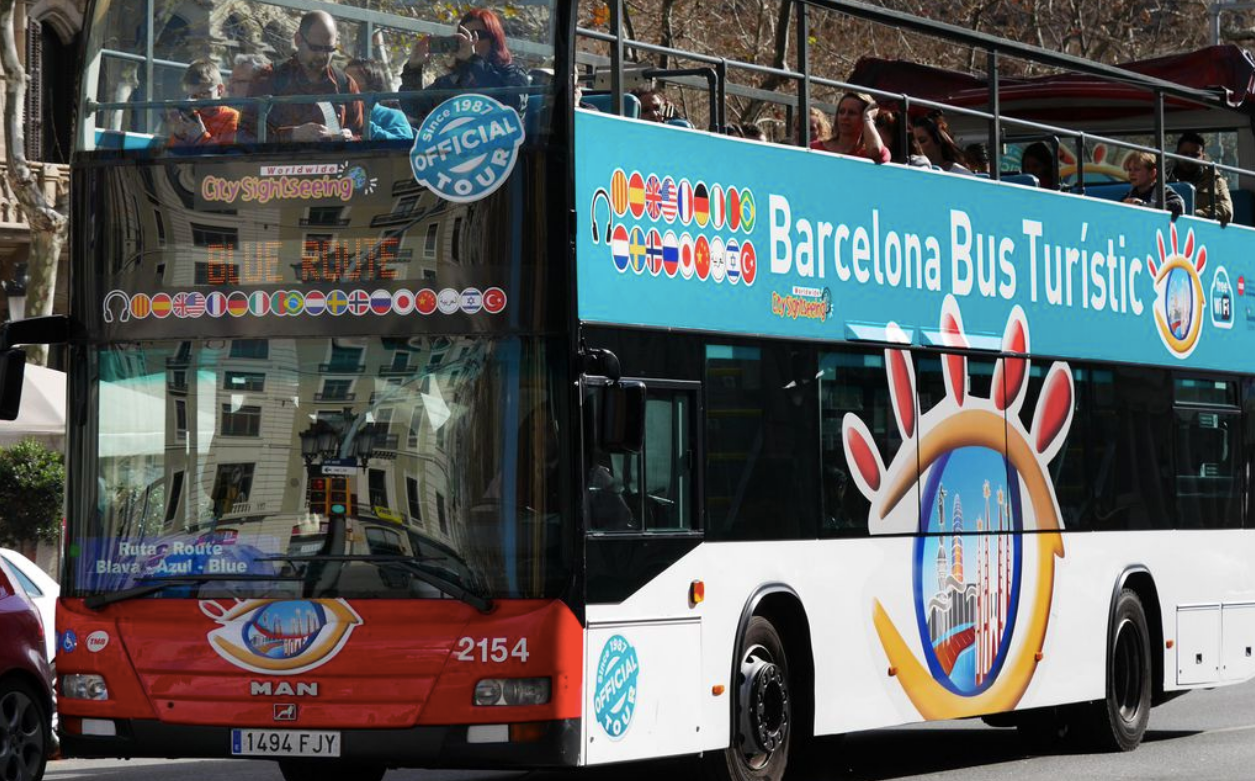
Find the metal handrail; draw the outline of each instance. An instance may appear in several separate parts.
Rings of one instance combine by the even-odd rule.
[[[1193,89],[1157,78],[1015,42],[851,0],[791,0],[798,6],[800,30],[807,5],[920,32],[983,49],[989,56],[992,113],[862,86],[857,84],[810,75],[805,50],[799,46],[799,71],[743,62],[626,38],[612,13],[613,34],[577,27],[576,35],[612,44],[618,57],[610,57],[612,69],[617,61],[613,82],[618,88],[623,49],[630,48],[718,66],[722,91],[790,107],[809,104],[809,84],[858,91],[902,102],[905,117],[910,106],[922,106],[989,121],[993,136],[993,179],[1001,173],[1001,147],[997,142],[1005,124],[1072,139],[1077,143],[1077,186],[1084,189],[1085,144],[1096,142],[1156,154],[1159,160],[1158,186],[1162,200],[1167,179],[1166,160],[1189,161],[1216,171],[1249,176],[1255,171],[1182,156],[1166,149],[1163,112],[1165,96],[1216,107],[1232,108],[1225,91]],[[1040,122],[1004,116],[998,98],[998,54],[1004,54],[1094,76],[1151,92],[1155,105],[1155,134],[1158,145],[1153,147]],[[799,82],[799,97],[728,83],[727,68]],[[808,129],[804,127],[799,139],[804,145]],[[712,113],[722,114],[723,106],[712,106]],[[596,55],[580,52],[587,59],[603,59]],[[616,10],[623,0],[616,0],[610,5]]]
[[[88,116],[97,112],[119,110],[191,108],[230,106],[258,106],[257,143],[263,143],[266,139],[266,117],[275,105],[329,103],[333,104],[359,102],[366,103],[363,140],[371,140],[369,115],[376,103],[422,95],[436,97],[452,97],[466,93],[461,89],[421,89],[411,91],[379,93],[346,93],[254,96],[246,97],[229,97],[195,100],[158,100],[99,102],[88,99],[84,108]],[[480,94],[493,95],[546,94],[551,91],[548,86],[530,85],[511,87],[484,88],[476,91]]]

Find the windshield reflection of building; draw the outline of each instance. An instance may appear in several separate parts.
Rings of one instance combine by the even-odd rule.
[[[165,467],[167,487],[188,485],[188,498],[172,496],[162,532],[191,534],[234,529],[261,549],[286,553],[289,537],[317,534],[327,521],[326,507],[311,508],[309,480],[336,473],[347,482],[355,521],[390,526],[457,548],[461,541],[453,516],[463,504],[459,481],[450,477],[452,429],[458,422],[456,394],[467,366],[482,366],[481,348],[467,340],[443,338],[369,339],[259,339],[209,340],[196,355],[187,342],[167,362],[167,441]],[[320,420],[372,426],[370,457],[346,470],[343,458],[321,459],[308,470],[302,459],[301,433]],[[362,526],[349,535],[350,553],[369,553],[392,538]],[[196,410],[195,423],[189,423],[189,410]]]

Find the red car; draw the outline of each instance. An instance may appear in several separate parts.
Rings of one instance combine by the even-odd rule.
[[[45,630],[37,609],[21,587],[16,576],[4,560],[0,558],[0,778],[15,781],[41,781],[52,746],[51,720],[52,704],[51,677],[45,653]]]

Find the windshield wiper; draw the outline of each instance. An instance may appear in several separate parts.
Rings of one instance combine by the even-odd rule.
[[[176,585],[201,585],[206,583],[217,582],[262,581],[268,582],[279,581],[302,581],[298,576],[247,575],[216,574],[212,575],[180,576],[157,578],[140,578],[150,582],[114,592],[91,595],[84,600],[84,606],[94,611],[110,604],[146,596]]]
[[[409,574],[449,596],[469,604],[481,613],[489,613],[493,607],[493,601],[489,598],[473,592],[461,584],[438,575],[423,566],[426,562],[436,560],[449,560],[448,556],[364,555],[317,554],[306,556],[280,556],[261,558],[257,561],[280,561],[292,563],[337,562],[365,562],[381,567],[389,565],[399,565]]]

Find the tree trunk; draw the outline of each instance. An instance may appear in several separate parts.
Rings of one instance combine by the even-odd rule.
[[[67,234],[68,220],[45,196],[43,184],[31,169],[25,156],[23,117],[26,88],[26,73],[19,59],[14,30],[15,0],[0,0],[0,62],[3,66],[5,87],[4,123],[7,175],[20,207],[30,227],[30,247],[27,317],[51,315],[59,259]],[[42,364],[46,362],[46,349],[43,345],[28,348],[31,362]]]
[[[784,70],[788,68],[789,47],[791,34],[790,25],[793,0],[780,0],[775,27],[775,41],[771,67]],[[739,119],[742,123],[753,123],[767,106],[762,100],[753,99],[748,102]],[[765,90],[775,90],[786,81],[785,77],[774,75],[767,75],[758,86]]]

